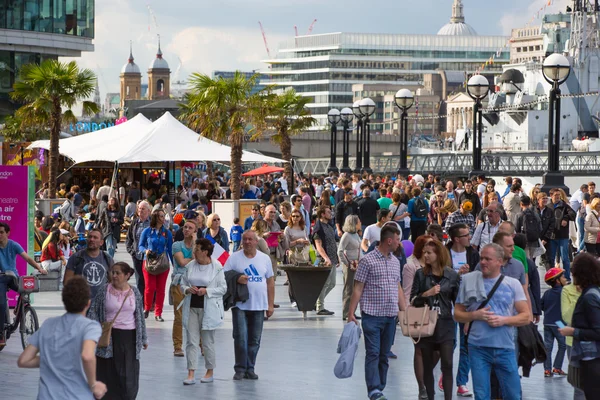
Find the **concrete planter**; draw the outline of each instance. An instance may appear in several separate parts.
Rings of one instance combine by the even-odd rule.
[[[219,215],[221,220],[221,225],[229,235],[230,230],[233,225],[234,218],[239,217],[240,219],[240,225],[243,226],[245,219],[251,215],[252,206],[260,203],[260,199],[245,199],[241,200],[211,200],[212,204],[212,212]]]

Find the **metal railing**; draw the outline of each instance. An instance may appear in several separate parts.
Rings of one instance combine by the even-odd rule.
[[[537,176],[547,172],[547,152],[512,153],[503,153],[483,154],[482,159],[482,167],[485,172],[495,175],[508,175]],[[439,153],[437,154],[428,154],[410,155],[407,160],[409,170],[414,173],[454,174],[465,175],[472,169],[472,155],[468,153]],[[600,152],[563,152],[560,157],[560,170],[567,175],[600,175]],[[296,159],[295,165],[298,172],[317,174],[326,174],[329,167],[329,158]],[[399,155],[371,157],[371,167],[375,173],[393,174],[399,169]],[[349,162],[349,167],[354,170],[356,162],[355,157],[350,157]],[[340,157],[337,161],[337,167],[341,168],[342,160]]]

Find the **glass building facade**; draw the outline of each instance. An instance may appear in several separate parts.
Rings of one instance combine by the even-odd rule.
[[[62,34],[92,38],[94,37],[94,12],[95,0],[0,0],[0,29],[7,29],[49,33]]]
[[[292,88],[304,96],[311,98],[310,108],[318,123],[311,129],[328,130],[327,113],[331,108],[350,107],[353,101],[352,84],[396,84],[398,88],[422,84],[425,74],[435,74],[441,70],[471,74],[491,57],[495,57],[494,64],[486,68],[486,73],[501,75],[503,65],[509,62],[509,51],[503,51],[498,57],[496,52],[504,47],[509,38],[501,36],[459,36],[347,33],[331,33],[296,37],[280,45],[276,58],[265,61],[269,68],[260,72],[267,76],[261,80],[261,84],[275,85],[285,89]]]

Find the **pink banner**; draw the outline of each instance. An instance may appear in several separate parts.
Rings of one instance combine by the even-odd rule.
[[[11,228],[9,238],[19,244],[33,257],[33,228],[34,206],[33,195],[35,178],[33,169],[26,166],[14,166],[0,165],[0,221],[8,224]],[[21,257],[17,257],[17,270],[20,275],[28,275],[28,265]],[[16,293],[11,291],[8,296],[9,298],[9,306],[16,306]]]

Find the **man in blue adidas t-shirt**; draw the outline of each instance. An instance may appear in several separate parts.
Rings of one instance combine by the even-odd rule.
[[[493,368],[501,385],[503,396],[507,399],[521,399],[521,389],[515,350],[515,327],[527,325],[529,321],[530,310],[520,282],[513,278],[505,276],[488,303],[486,307],[478,310],[480,303],[468,303],[468,299],[464,298],[464,291],[460,289],[455,308],[455,321],[463,323],[471,323],[472,325],[468,339],[468,348],[475,399],[491,399],[490,375]],[[481,252],[480,265],[485,291],[489,294],[501,275],[500,271],[503,265],[504,251],[500,245],[493,243],[483,246]]]

